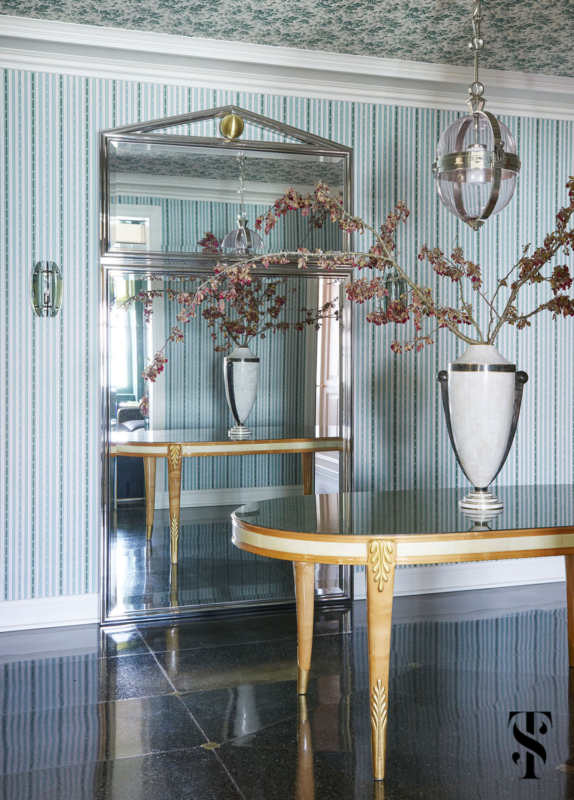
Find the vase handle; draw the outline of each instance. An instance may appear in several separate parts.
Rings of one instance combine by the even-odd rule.
[[[444,413],[448,432],[452,447],[458,464],[468,481],[472,484],[465,471],[458,454],[452,430],[449,401],[448,382],[448,372],[445,370],[441,370],[438,374],[438,380],[441,385],[441,395]]]
[[[513,413],[507,446],[499,468],[492,480],[494,481],[504,465],[511,449],[515,435],[521,407],[524,385],[528,382],[529,378],[528,373],[519,370],[516,374]]]
[[[226,358],[224,363],[226,383],[228,391],[227,393],[229,406],[236,425],[240,426],[242,425],[237,408],[236,404],[234,380],[233,372],[234,368],[232,359]]]

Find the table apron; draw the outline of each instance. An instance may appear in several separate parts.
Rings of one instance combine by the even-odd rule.
[[[552,534],[520,536],[504,536],[493,538],[480,538],[408,542],[397,541],[397,563],[426,563],[462,560],[488,560],[492,559],[530,557],[548,555],[565,554],[574,550],[574,533],[561,533],[557,532]]]
[[[540,557],[574,554],[574,533],[557,533],[540,536],[504,536],[493,538],[481,538],[407,542],[396,539],[396,564],[425,564]],[[362,538],[357,541],[338,541],[326,535],[322,537],[306,538],[300,534],[297,538],[277,534],[267,534],[244,528],[233,521],[234,532],[233,541],[237,546],[258,554],[280,559],[312,561],[319,563],[366,564],[368,557],[368,541]]]
[[[304,453],[311,452],[341,452],[345,449],[343,441],[323,440],[314,440],[306,442],[283,442],[279,443],[267,442],[249,442],[205,444],[181,444],[183,457],[219,456],[232,456],[258,454]],[[160,458],[167,458],[169,443],[134,445],[111,444],[109,450],[110,456],[140,457],[144,456]]]

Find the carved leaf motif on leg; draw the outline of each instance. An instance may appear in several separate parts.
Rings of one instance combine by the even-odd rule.
[[[177,515],[175,514],[171,518],[170,531],[171,539],[173,542],[178,533],[179,524]]]
[[[373,576],[379,592],[383,592],[386,583],[388,582],[390,570],[393,562],[394,554],[394,549],[393,542],[388,540],[374,540],[369,543],[370,555],[370,559],[373,569]]]
[[[177,545],[179,532],[179,522],[178,518],[176,514],[174,514],[171,519],[170,526],[171,551],[172,555],[172,563],[174,563],[174,559],[176,552]]]
[[[179,463],[181,457],[182,451],[181,445],[169,445],[168,450],[168,459],[171,465],[172,469],[176,469]]]
[[[373,688],[371,704],[371,723],[374,739],[373,751],[375,766],[375,774],[382,774],[384,766],[383,762],[384,756],[384,745],[387,721],[387,702],[385,688],[379,678]]]

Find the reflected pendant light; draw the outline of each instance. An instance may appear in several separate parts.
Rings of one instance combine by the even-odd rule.
[[[400,277],[397,271],[393,269],[386,274],[385,281],[385,287],[388,293],[383,297],[381,302],[383,310],[386,314],[390,302],[398,302],[406,306],[408,297],[409,287],[407,281]]]
[[[244,208],[244,197],[246,189],[244,181],[244,176],[245,156],[243,152],[239,152],[237,156],[240,170],[239,186],[238,193],[240,196],[240,210],[237,220],[237,228],[227,234],[224,238],[221,244],[222,249],[230,253],[237,255],[247,255],[251,254],[256,250],[262,250],[264,246],[260,235],[246,226],[248,222]]]
[[[489,217],[502,211],[512,198],[521,164],[516,151],[516,143],[508,128],[489,112],[485,111],[484,87],[478,78],[479,53],[485,45],[480,31],[481,19],[481,0],[473,0],[473,12],[472,17],[473,35],[468,46],[474,53],[474,80],[469,89],[470,98],[468,105],[471,113],[455,121],[443,133],[438,143],[436,157],[432,169],[436,181],[440,199],[447,209],[475,230],[479,229]]]

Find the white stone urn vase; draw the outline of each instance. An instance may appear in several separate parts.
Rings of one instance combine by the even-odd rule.
[[[461,357],[449,364],[448,371],[441,371],[438,376],[447,426],[452,446],[461,469],[474,488],[459,504],[464,511],[492,512],[493,516],[502,509],[502,504],[494,497],[488,488],[500,471],[506,460],[513,442],[520,411],[524,384],[529,380],[526,372],[516,372],[516,366],[502,356],[494,345],[478,344],[469,346]]]
[[[244,425],[253,408],[257,394],[259,371],[259,358],[254,355],[249,347],[241,347],[237,346],[230,355],[224,358],[224,378],[227,401],[236,425],[228,431],[231,438],[247,438],[251,437],[251,431]]]

